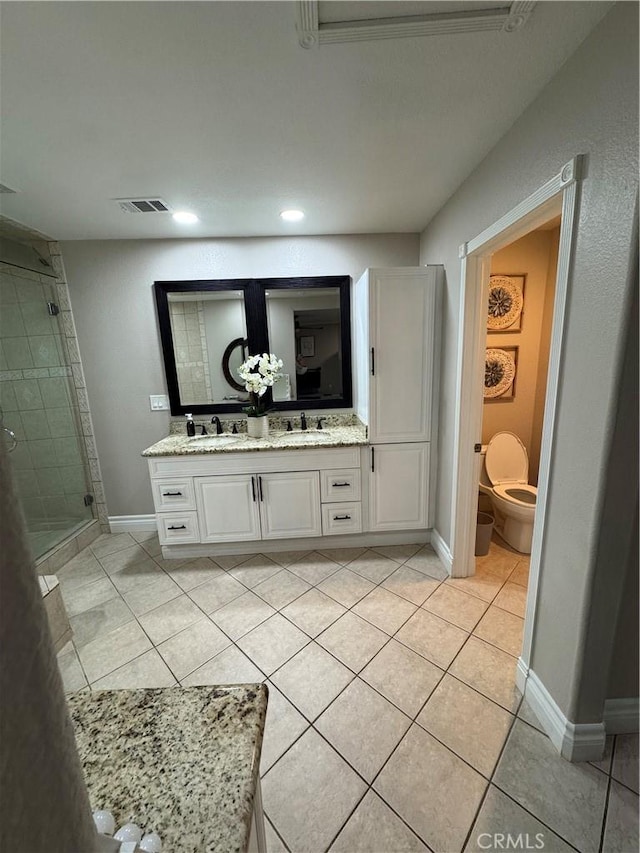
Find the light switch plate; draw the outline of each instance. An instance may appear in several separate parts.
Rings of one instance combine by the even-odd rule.
[[[165,411],[169,410],[169,403],[167,395],[150,395],[150,407],[152,411]]]

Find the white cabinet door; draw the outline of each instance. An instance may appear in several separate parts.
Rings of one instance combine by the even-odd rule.
[[[430,441],[434,349],[435,271],[425,268],[408,268],[392,270],[371,270],[369,280],[369,421],[371,442],[407,442]]]
[[[375,445],[369,448],[369,458],[370,464],[369,479],[370,519],[369,529],[373,531],[385,531],[415,529],[422,529],[428,527],[429,443],[397,444]]]
[[[321,522],[319,472],[315,471],[302,472],[276,473],[258,475],[258,485],[260,513],[262,522],[262,539],[268,539],[320,536],[322,532]]]
[[[195,478],[196,496],[201,542],[226,542],[261,539],[260,517],[256,477],[244,474]]]

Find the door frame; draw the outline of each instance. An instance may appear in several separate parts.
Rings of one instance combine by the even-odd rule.
[[[554,216],[561,214],[561,223],[552,330],[540,458],[538,487],[522,652],[518,664],[517,685],[522,689],[527,676],[534,630],[534,617],[538,594],[541,555],[544,547],[544,531],[547,506],[549,475],[553,458],[556,411],[560,393],[560,375],[566,319],[566,300],[578,224],[579,191],[583,156],[577,155],[553,177],[522,202],[470,241],[460,246],[461,272],[461,293],[457,361],[458,365],[454,438],[454,467],[451,548],[453,577],[467,577],[475,572],[474,550],[480,455],[473,449],[482,436],[483,378],[486,342],[486,317],[491,255],[538,227]]]

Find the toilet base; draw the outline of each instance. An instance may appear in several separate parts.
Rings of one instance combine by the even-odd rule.
[[[504,524],[498,532],[509,545],[517,551],[524,554],[530,554],[531,550],[533,530],[533,522],[529,524],[517,519],[502,516],[504,517]]]

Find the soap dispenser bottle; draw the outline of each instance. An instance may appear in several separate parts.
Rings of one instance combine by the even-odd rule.
[[[195,424],[193,420],[192,414],[186,414],[185,416],[187,420],[186,425],[187,435],[191,437],[195,436],[196,432]]]

